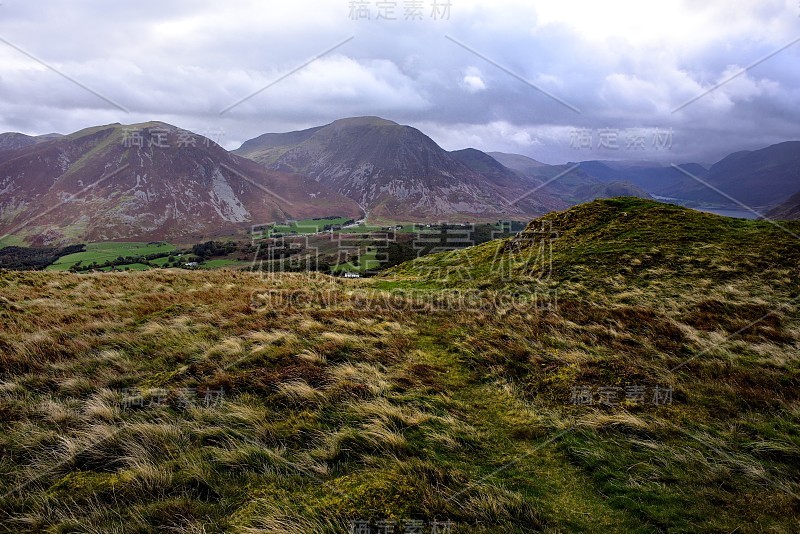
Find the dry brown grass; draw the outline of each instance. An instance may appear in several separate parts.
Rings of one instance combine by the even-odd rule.
[[[620,242],[589,240],[563,258],[558,309],[449,309],[441,304],[451,297],[432,281],[402,273],[378,280],[337,281],[320,275],[289,274],[271,277],[239,272],[51,273],[0,273],[0,484],[24,488],[0,499],[12,529],[36,531],[223,531],[342,532],[351,518],[452,517],[462,532],[591,531],[730,531],[742,525],[763,525],[764,531],[787,532],[797,524],[791,494],[797,494],[800,447],[795,431],[800,415],[797,307],[785,306],[796,269],[776,264],[753,273],[762,260],[750,253],[735,261],[719,246],[705,250],[714,260],[699,264],[696,255],[680,250],[664,263],[670,242],[614,253],[593,248]],[[675,402],[668,406],[576,406],[569,403],[570,387],[635,384],[674,386]],[[549,285],[528,272],[502,284],[482,275],[473,280],[485,302]],[[124,388],[162,388],[170,392],[167,405],[124,407]],[[179,406],[176,392],[184,388],[226,391],[220,404]],[[734,339],[730,335],[773,307],[778,313]],[[431,296],[424,307],[403,308],[419,294]]]

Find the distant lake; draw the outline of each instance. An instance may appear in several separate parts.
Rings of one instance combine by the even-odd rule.
[[[758,219],[759,217],[751,211],[742,209],[702,208],[691,208],[704,212],[713,213],[719,215],[735,218],[750,219]]]
[[[728,217],[746,219],[758,219],[759,217],[754,213],[748,210],[740,208],[728,208],[685,206],[698,211],[705,212]],[[685,205],[688,201],[682,199],[652,195],[657,200],[672,203],[679,205]],[[757,208],[753,208],[757,212],[762,213],[766,210],[760,210]]]

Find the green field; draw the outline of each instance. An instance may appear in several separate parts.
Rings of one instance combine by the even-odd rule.
[[[0,237],[0,249],[9,246],[27,246],[23,239],[17,236],[11,235],[8,235]]]
[[[332,267],[330,272],[335,273],[354,272],[361,273],[379,270],[381,267],[381,263],[377,257],[377,251],[375,247],[367,247],[364,253],[359,256],[357,265],[351,262],[345,263],[341,263]]]
[[[46,268],[51,271],[66,271],[79,261],[83,267],[95,262],[99,264],[122,257],[137,257],[160,253],[167,254],[174,254],[177,259],[177,250],[174,245],[167,243],[121,242],[87,243],[86,251],[62,257],[56,262]],[[238,260],[219,258],[205,261],[201,263],[200,268],[211,269],[236,266],[245,263]],[[136,262],[129,264],[117,265],[115,270],[147,270],[152,268],[143,263]],[[152,264],[164,268],[169,261],[169,255],[149,260]],[[178,260],[196,261],[195,257],[190,254],[185,254]],[[102,271],[110,271],[113,267],[102,267]]]
[[[338,218],[316,219],[310,219],[294,221],[290,224],[277,224],[272,227],[272,232],[275,233],[292,234],[292,233],[301,235],[322,232],[325,225],[342,225],[351,219],[340,217]],[[388,227],[402,226],[401,232],[413,232],[415,223],[403,222],[393,222],[385,225],[365,224],[363,223],[341,230],[346,233],[365,233],[386,231],[384,229]]]
[[[384,227],[368,224],[359,224],[359,225],[342,230],[343,233],[350,233],[354,234],[361,233],[376,233],[385,232]],[[413,224],[408,223],[404,224],[398,223],[397,224],[403,226],[402,230],[396,230],[399,232],[413,232]]]
[[[166,265],[166,264],[169,260],[169,256],[165,256],[167,257],[157,258],[149,261],[151,263],[162,267]]]
[[[213,269],[229,267],[237,267],[244,266],[249,264],[249,262],[233,259],[214,259],[210,260],[206,260],[200,264],[199,268],[204,269]]]
[[[394,229],[399,233],[412,233],[430,231],[440,226],[432,223],[429,228],[424,223],[401,222],[392,222],[385,225],[365,224],[360,224],[354,227],[350,227],[342,231],[345,233],[368,233],[373,232],[378,233],[387,231],[384,228],[390,228]],[[498,231],[504,230],[500,224],[493,224],[493,228]],[[476,227],[488,223],[475,223]],[[524,224],[515,222],[514,225],[521,225],[524,229]],[[400,229],[395,228],[400,225]]]
[[[120,242],[103,242],[101,243],[89,243],[86,247],[86,251],[61,257],[58,261],[47,267],[47,270],[63,271],[68,270],[71,266],[80,261],[83,266],[96,262],[100,264],[119,257],[138,256],[145,256],[151,254],[172,252],[176,249],[173,245],[166,243]]]
[[[203,269],[216,269],[230,267],[238,267],[248,265],[248,262],[234,259],[223,259],[217,259],[207,260],[199,264],[198,268]],[[120,271],[120,270],[143,271],[154,268],[142,263],[133,263],[131,264],[120,265],[113,267],[105,267],[98,269],[105,272],[115,270]],[[168,257],[151,260],[151,263],[163,268],[175,268],[173,267],[165,267],[168,261]],[[185,262],[180,262],[181,265]]]
[[[329,225],[341,225],[350,220],[352,218],[338,217],[318,219],[308,219],[295,221],[285,224],[277,224],[272,227],[271,232],[287,234],[293,233],[300,234],[311,234],[323,231],[324,226]]]

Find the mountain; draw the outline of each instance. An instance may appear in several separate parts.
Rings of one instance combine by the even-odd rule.
[[[708,183],[714,186],[738,201],[753,207],[765,206],[782,201],[797,191],[800,186],[800,141],[790,141],[773,145],[759,150],[738,152],[730,155],[713,165],[706,176]],[[691,198],[695,199],[720,202],[729,200],[705,186]]]
[[[800,190],[788,199],[773,208],[767,212],[766,217],[770,219],[785,220],[796,220],[800,219]]]
[[[473,149],[447,152],[419,130],[377,117],[356,117],[296,132],[265,134],[244,143],[233,155],[205,138],[159,121],[129,126],[117,124],[90,128],[65,136],[56,133],[36,137],[14,132],[0,134],[0,235],[12,233],[33,244],[62,244],[71,240],[149,239],[192,240],[241,232],[250,225],[287,219],[332,216],[357,217],[366,213],[375,221],[467,221],[521,220],[597,198],[658,195],[690,203],[728,205],[735,203],[714,189],[753,207],[775,205],[797,191],[800,180],[800,142],[792,141],[757,150],[734,153],[708,168],[690,162],[678,168],[651,162],[588,161],[577,164],[549,165],[518,154],[486,153]],[[137,143],[125,143],[132,130],[140,137]],[[156,135],[167,147],[151,142]],[[190,136],[195,143],[179,144]]]
[[[50,140],[57,139],[64,137],[66,137],[62,134],[58,133],[50,133],[48,134],[44,134],[36,136],[35,135],[35,139],[38,141],[36,142],[42,142]]]
[[[35,137],[16,132],[9,132],[5,133],[0,133],[0,151],[10,150],[14,150],[35,144],[37,143],[37,138]]]
[[[562,207],[563,203],[548,196],[527,194],[531,189],[530,183],[500,168],[488,160],[479,161],[474,152],[452,155],[419,130],[376,117],[359,117],[338,120],[328,125],[301,131],[282,134],[266,134],[246,142],[235,153],[249,158],[269,168],[305,174],[359,203],[372,218],[398,220],[437,220],[446,218],[452,220],[492,220],[511,217],[525,217]],[[486,168],[487,175],[474,169],[475,165]]]
[[[33,145],[43,140],[36,137],[16,132],[7,132],[5,133],[0,133],[0,162],[6,161],[14,156],[15,152],[19,149]]]
[[[486,153],[506,167],[523,173],[533,175],[540,169],[549,167],[549,165],[523,155],[509,153],[495,152]]]
[[[69,135],[15,149],[8,160],[0,162],[0,235],[15,234],[34,244],[49,244],[69,241],[136,240],[190,240],[242,232],[253,224],[326,215],[357,217],[361,211],[353,201],[304,176],[267,169],[249,160],[231,154],[209,139],[164,123],[151,122],[128,126],[115,124],[90,128]]]
[[[580,168],[590,175],[602,181],[624,181],[629,182],[654,195],[697,203],[736,206],[738,202],[754,207],[761,207],[777,203],[785,199],[800,187],[800,141],[789,141],[758,150],[737,152],[729,155],[708,168],[696,163],[689,163],[678,165],[684,172],[673,167],[655,163],[627,161],[618,162],[602,161],[585,161],[580,163]]]
[[[449,152],[450,156],[463,164],[472,170],[481,174],[488,179],[491,183],[506,186],[519,184],[519,179],[518,175],[488,154],[473,148],[468,148],[461,150],[453,151]]]
[[[598,161],[597,160],[580,162],[580,168],[592,176],[603,182],[628,182],[651,194],[662,196],[676,196],[683,199],[686,192],[703,186],[698,182],[674,167],[656,163],[627,161],[619,162]],[[689,163],[678,166],[682,169],[698,177],[706,176],[707,170],[699,164]]]
[[[450,156],[460,162],[473,171],[483,176],[500,193],[502,197],[510,200],[520,198],[520,194],[527,195],[521,198],[520,202],[522,206],[527,206],[531,212],[537,212],[537,204],[550,209],[563,209],[572,204],[543,188],[535,192],[534,200],[538,203],[533,205],[525,204],[531,201],[529,192],[542,185],[544,180],[533,177],[521,177],[520,174],[502,164],[495,158],[488,154],[473,148],[449,152]]]
[[[573,205],[601,198],[608,198],[618,196],[634,196],[642,198],[650,198],[648,192],[623,178],[616,179],[596,176],[587,170],[582,164],[575,169],[575,164],[559,165],[548,165],[522,155],[493,152],[492,157],[508,168],[514,170],[517,174],[526,178],[538,187],[541,195],[550,195],[561,200],[569,205]]]
[[[5,133],[0,133],[0,161],[5,161],[13,156],[16,150],[40,143],[63,137],[61,134],[54,133],[35,136],[31,136],[16,132],[7,132]]]

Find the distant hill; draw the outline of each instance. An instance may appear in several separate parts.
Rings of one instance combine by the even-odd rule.
[[[267,169],[249,160],[231,154],[208,139],[165,123],[152,122],[128,126],[117,124],[95,127],[14,150],[11,158],[0,162],[0,235],[14,234],[33,244],[46,244],[80,240],[98,241],[119,239],[192,241],[206,237],[242,232],[251,225],[281,220],[325,215],[358,216],[361,212],[354,202],[305,176]]]
[[[632,183],[651,194],[700,203],[735,206],[740,202],[752,207],[764,207],[784,200],[800,187],[800,141],[789,141],[753,151],[744,151],[731,154],[708,168],[696,163],[687,163],[679,165],[683,172],[671,166],[654,163],[627,161],[616,162],[604,161],[585,161],[580,163],[580,168],[590,175],[602,181],[624,181]]]
[[[53,133],[36,136],[31,136],[16,132],[7,132],[5,133],[0,133],[0,161],[9,157],[13,157],[13,151],[36,144],[64,137],[63,134]]]
[[[523,155],[509,153],[495,152],[488,152],[489,155],[505,166],[511,169],[527,174],[535,174],[538,169],[549,167],[549,165]]]
[[[590,175],[604,182],[614,182],[623,181],[631,183],[650,194],[662,196],[675,196],[682,199],[685,193],[703,185],[674,167],[651,163],[590,161],[580,162],[580,168]],[[679,165],[682,169],[698,177],[706,176],[707,170],[699,164],[690,163]]]
[[[800,186],[800,141],[790,141],[770,146],[759,150],[738,152],[730,155],[713,165],[707,175],[707,181],[728,195],[743,203],[753,207],[765,206],[782,201],[797,191]],[[691,197],[698,200],[721,201],[726,199],[708,188],[703,188]]]
[[[525,195],[531,189],[530,183],[509,172],[490,157],[476,151],[449,153],[417,129],[376,117],[358,117],[339,120],[328,125],[307,130],[282,134],[266,134],[244,143],[235,153],[249,158],[269,168],[306,174],[357,202],[374,217],[399,220],[452,219],[491,219],[514,217],[527,217],[564,206],[563,202],[546,195]]]
[[[522,155],[493,152],[493,157],[507,167],[514,170],[520,175],[527,178],[535,186],[540,188],[541,194],[548,194],[562,200],[568,205],[572,205],[601,198],[607,198],[617,196],[635,196],[649,199],[651,194],[628,179],[628,175],[621,175],[616,179],[612,172],[607,173],[599,173],[598,177],[582,164],[577,167],[573,164],[561,165],[548,165]]]
[[[0,162],[13,158],[17,150],[33,145],[46,139],[39,138],[16,132],[7,132],[5,133],[0,133]]]
[[[665,291],[664,298],[671,299],[670,284],[662,285],[668,277],[689,291],[699,276],[719,281],[756,278],[768,289],[771,275],[764,274],[767,270],[794,269],[800,260],[800,249],[791,235],[766,221],[734,219],[655,201],[631,197],[595,200],[561,212],[554,212],[532,221],[525,230],[506,243],[492,242],[451,253],[430,255],[390,269],[385,276],[420,276],[434,273],[444,285],[490,287],[498,285],[528,285],[531,291],[535,286],[559,283],[574,284],[589,278],[600,292],[608,291],[601,284],[610,276],[619,276],[625,279],[647,280],[653,292]],[[791,292],[796,285],[795,280],[788,278],[780,282]],[[553,252],[541,257],[542,245],[551,246]],[[505,254],[513,260],[503,269]],[[458,272],[458,276],[442,277],[447,272]],[[582,298],[589,294],[577,292]]]
[[[472,170],[480,174],[490,182],[501,194],[505,198],[512,200],[522,197],[518,204],[533,213],[540,211],[539,207],[550,208],[546,211],[554,209],[564,209],[572,204],[571,199],[567,200],[558,194],[553,194],[554,189],[540,188],[532,194],[527,194],[544,183],[544,179],[531,176],[523,176],[504,165],[495,158],[487,153],[471,148],[450,152],[451,156]]]
[[[771,219],[786,220],[796,220],[800,219],[800,190],[788,199],[767,212],[766,216]]]
[[[35,144],[37,143],[37,138],[35,137],[20,133],[14,132],[7,132],[5,133],[0,133],[0,151],[10,150],[14,150]]]

